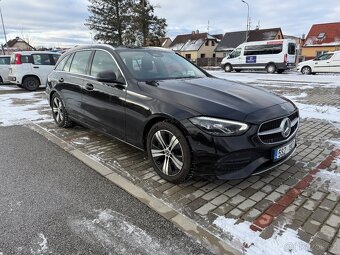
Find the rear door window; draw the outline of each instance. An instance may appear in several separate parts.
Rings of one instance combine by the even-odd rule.
[[[52,63],[52,61],[50,57],[50,54],[33,54],[32,56],[33,60],[33,64],[36,65],[54,65],[54,63]]]
[[[69,59],[70,55],[69,55],[65,57],[64,57],[57,66],[56,69],[57,70],[62,71],[66,63]]]
[[[54,54],[52,56],[54,64],[56,64],[58,61],[60,57],[60,55]]]
[[[296,53],[296,44],[292,43],[289,43],[288,46],[288,54],[291,55],[295,55]]]
[[[92,51],[86,50],[88,51],[80,51],[75,53],[71,66],[70,71],[71,73],[80,74],[86,74],[87,72],[87,67]]]

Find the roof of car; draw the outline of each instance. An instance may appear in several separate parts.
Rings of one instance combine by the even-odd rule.
[[[44,51],[16,51],[18,52],[13,52],[13,54],[29,55],[36,54],[60,54],[56,52]]]
[[[172,50],[160,47],[148,47],[130,46],[122,46],[114,47],[108,44],[92,44],[90,45],[86,45],[76,46],[68,50],[68,52],[71,52],[86,49],[95,49],[97,48],[102,49],[109,48],[113,50],[124,50],[128,49],[137,50],[151,50],[149,49],[155,50],[167,52],[173,52]]]

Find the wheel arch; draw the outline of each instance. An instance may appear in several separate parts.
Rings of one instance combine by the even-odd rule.
[[[143,149],[146,150],[147,140],[147,136],[152,127],[157,123],[165,121],[169,122],[174,125],[186,136],[188,135],[188,131],[185,128],[179,121],[168,115],[162,114],[156,114],[158,115],[154,115],[151,119],[149,119],[144,127],[142,140],[143,145]]]
[[[26,78],[33,77],[38,79],[40,85],[41,85],[41,81],[39,77],[37,75],[33,74],[27,74],[22,77],[22,82],[20,83],[23,83]]]

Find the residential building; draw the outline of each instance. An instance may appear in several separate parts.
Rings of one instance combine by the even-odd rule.
[[[161,47],[165,48],[169,48],[170,44],[171,46],[172,40],[168,37],[164,37],[166,38],[160,38],[160,43]]]
[[[283,34],[281,28],[271,28],[269,29],[260,29],[250,30],[247,38],[247,31],[241,31],[231,32],[225,33],[224,37],[223,38],[216,48],[215,51],[217,57],[224,57],[230,53],[232,51],[238,46],[246,41],[250,42],[251,41],[260,41],[269,40],[284,39]]]
[[[214,51],[219,42],[223,35],[211,35],[207,33],[199,33],[199,31],[194,31],[190,34],[178,35],[170,45],[169,48],[175,51],[181,55],[195,62],[201,58],[216,58]]]
[[[10,54],[15,51],[29,51],[34,50],[36,49],[24,40],[19,37],[15,37],[17,38],[8,41],[3,47],[6,53],[6,54]]]
[[[340,50],[340,22],[335,22],[335,23],[313,24],[307,36],[304,44],[302,48],[302,55],[304,56],[305,60],[309,60],[314,58],[326,52]]]

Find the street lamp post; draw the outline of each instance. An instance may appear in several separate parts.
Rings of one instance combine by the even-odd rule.
[[[245,42],[246,41],[248,40],[248,36],[250,28],[249,19],[249,12],[250,14],[249,8],[249,4],[244,0],[240,0],[247,5],[247,11],[248,9],[247,16],[247,27],[246,34],[246,38]]]
[[[2,24],[4,34],[5,40],[6,45],[8,41],[7,40],[6,32],[4,23],[3,18],[1,7],[0,5],[0,13]],[[5,55],[4,49],[2,46],[3,54]],[[0,1],[1,3],[1,0]]]

